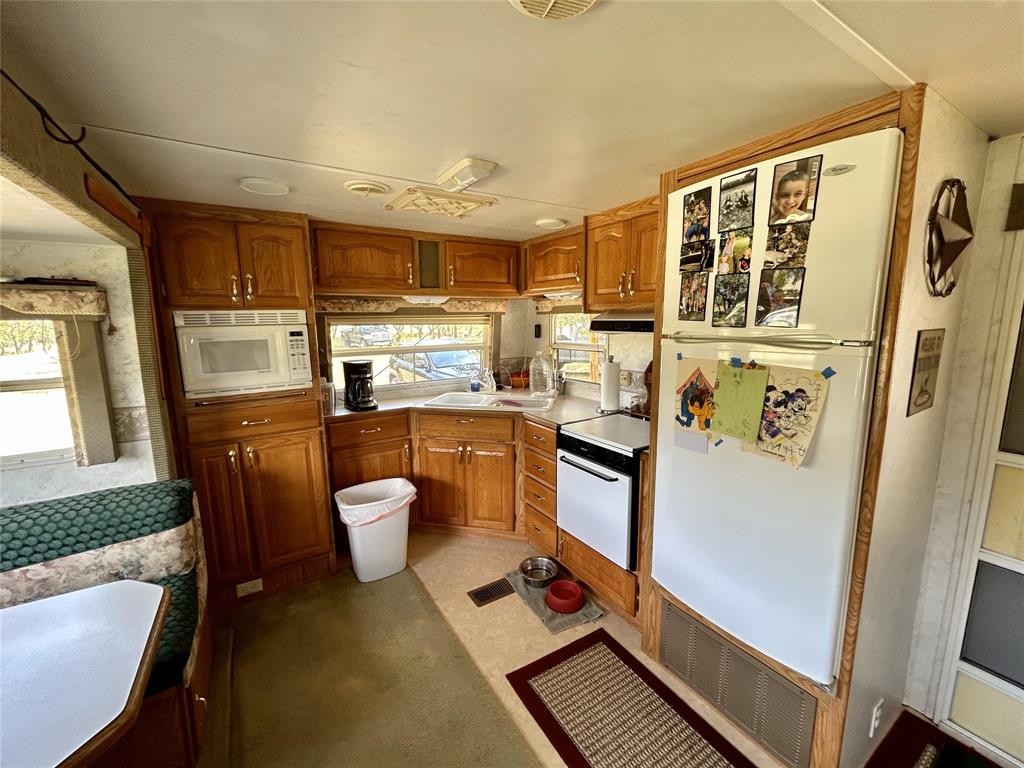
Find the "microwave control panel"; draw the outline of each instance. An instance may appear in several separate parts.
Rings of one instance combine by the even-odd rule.
[[[290,329],[288,332],[288,345],[289,367],[292,372],[305,373],[309,371],[309,355],[305,329]]]

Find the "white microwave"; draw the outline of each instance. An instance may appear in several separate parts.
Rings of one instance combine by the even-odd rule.
[[[173,316],[177,339],[183,384],[187,399],[307,388],[313,385],[305,310],[284,311],[174,311]]]

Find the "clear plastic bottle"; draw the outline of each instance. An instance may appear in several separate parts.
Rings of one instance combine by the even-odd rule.
[[[537,351],[529,367],[529,384],[531,393],[540,395],[549,396],[553,394],[555,388],[554,383],[553,365],[550,356],[546,355],[540,351]]]

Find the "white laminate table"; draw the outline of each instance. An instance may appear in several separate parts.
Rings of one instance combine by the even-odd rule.
[[[59,765],[73,755],[77,758],[104,748],[133,723],[137,714],[169,603],[169,591],[157,585],[133,581],[117,581],[0,610],[0,766],[40,768]]]

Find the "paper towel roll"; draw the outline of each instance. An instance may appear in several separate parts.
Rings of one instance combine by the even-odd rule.
[[[600,388],[601,411],[617,411],[620,407],[619,401],[620,381],[620,363],[610,360],[602,364]]]

